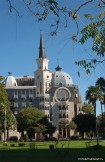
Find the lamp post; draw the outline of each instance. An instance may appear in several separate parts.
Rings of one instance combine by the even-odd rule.
[[[103,107],[102,109],[103,102],[102,101],[100,102],[101,106],[101,111],[102,115],[101,113],[102,117],[102,134],[104,140],[104,133],[105,135],[104,130],[104,120],[103,111]]]
[[[3,108],[4,106],[4,141],[6,144],[6,106],[2,103],[0,104]]]
[[[105,87],[104,86],[102,86],[102,89],[103,89],[103,101],[101,102],[101,112],[102,112],[102,129],[103,129],[103,139],[105,139],[105,130],[104,130],[104,113],[105,113]],[[104,111],[103,112],[102,105],[104,105]],[[104,112],[104,113],[103,113]]]
[[[5,114],[4,112],[5,116],[4,125],[5,129],[4,134],[4,141],[6,144],[6,107],[4,107],[5,109]]]
[[[91,95],[94,108],[95,120],[95,125],[96,129],[95,127],[96,131],[96,135],[97,147],[99,144],[98,133],[97,122],[96,109],[96,100],[94,96],[94,93]]]

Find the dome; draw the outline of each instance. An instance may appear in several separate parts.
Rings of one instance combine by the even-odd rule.
[[[54,73],[54,77],[53,80],[54,86],[62,86],[67,87],[73,84],[72,78],[71,77],[68,73],[61,71],[61,69],[62,68],[58,67],[55,69],[58,70]]]
[[[8,76],[4,81],[4,82],[7,88],[8,87],[13,87],[17,86],[17,84],[16,80],[11,74],[10,72]]]

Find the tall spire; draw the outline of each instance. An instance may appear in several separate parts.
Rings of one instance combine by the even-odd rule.
[[[40,31],[40,40],[39,53],[39,58],[46,58],[45,54],[43,41],[42,37],[42,33]]]

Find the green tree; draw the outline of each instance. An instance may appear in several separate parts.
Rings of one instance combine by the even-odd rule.
[[[67,136],[70,137],[70,130],[75,130],[76,129],[76,125],[74,121],[70,121],[70,122],[67,120],[62,120],[60,123],[60,129],[62,132],[62,136],[65,130],[66,132],[67,130],[68,135],[67,133]]]
[[[36,127],[38,122],[45,116],[43,112],[40,110],[36,108],[34,108],[31,106],[25,109],[22,109],[19,113],[17,117],[17,123],[18,121],[17,126],[18,131],[22,133],[22,138],[24,135],[24,131],[28,130],[29,128],[33,128],[35,131],[35,127]]]
[[[98,78],[96,82],[96,86],[97,86],[102,90],[102,94],[103,96],[100,100],[100,101],[103,105],[105,102],[105,79],[103,77],[99,77],[101,78]]]
[[[29,135],[30,139],[34,136],[35,133],[40,133],[38,134],[43,133],[53,133],[55,131],[55,127],[52,126],[48,121],[48,120],[45,115],[44,112],[34,107],[31,106],[27,108],[20,111],[17,117],[17,128],[20,133],[21,131],[22,137],[23,139],[24,137],[24,131],[27,131],[28,135]]]
[[[84,113],[89,114],[93,113],[94,111],[93,105],[92,104],[84,103],[84,104],[82,109]]]
[[[101,111],[102,123],[104,123],[103,110],[102,105],[105,104],[105,79],[103,77],[99,77],[101,78],[98,78],[96,82],[96,86],[99,86],[102,91],[103,95],[102,100],[100,100],[101,106]],[[102,124],[103,128],[102,130],[103,132],[103,139],[105,135],[104,130],[104,124]]]
[[[102,93],[101,89],[97,86],[92,86],[88,87],[88,90],[86,92],[86,96],[85,97],[88,102],[93,104],[94,108],[94,113],[96,117],[96,101],[101,99],[102,97]]]
[[[54,132],[55,132],[56,128],[56,127],[52,125],[53,124],[49,122],[46,116],[40,120],[40,124],[46,126],[44,129],[42,126],[42,129],[45,134],[49,134],[51,137]]]
[[[17,125],[16,119],[11,110],[10,109],[10,102],[9,102],[7,93],[5,89],[5,86],[3,82],[3,78],[4,77],[0,76],[0,134],[1,136],[3,132],[6,133],[4,132],[5,128],[4,124],[5,118],[5,110],[6,112],[6,125],[7,135],[5,134],[3,135],[7,136],[8,139],[9,136],[9,130],[11,129],[15,129],[16,127],[16,123]]]
[[[5,106],[8,110],[10,108],[10,104],[8,98],[7,92],[6,92],[4,83],[3,82],[3,78],[4,77],[0,76],[0,104],[6,105]]]
[[[86,92],[86,100],[88,100],[88,102],[93,104],[94,108],[94,112],[96,120],[96,132],[97,142],[97,146],[98,144],[98,133],[97,124],[96,111],[96,102],[97,100],[101,100],[102,98],[102,90],[97,86],[92,86],[88,87],[88,90]]]
[[[97,120],[98,118],[98,131],[100,138],[102,136],[104,139],[103,132],[104,134],[103,129],[105,126],[105,112],[103,112],[103,116],[102,118],[102,114],[98,115]]]
[[[88,132],[96,130],[95,129],[95,122],[96,124],[95,120],[96,122],[95,115],[93,114],[79,114],[76,116],[75,117],[73,120],[76,124],[77,125],[77,129],[76,130],[81,133],[82,137],[83,139],[84,137],[84,132]]]
[[[6,125],[7,135],[6,135],[8,139],[9,137],[9,130],[15,130],[17,125],[17,123],[16,119],[14,115],[10,109],[7,109],[6,112]],[[0,118],[0,122],[1,136],[3,132],[4,132],[5,128],[4,122],[5,120],[5,112],[4,107],[1,106],[0,109],[0,115],[1,113]]]
[[[70,130],[76,130],[77,126],[75,122],[74,121],[70,121],[70,123],[68,120],[66,127],[69,132],[69,138],[70,136]]]

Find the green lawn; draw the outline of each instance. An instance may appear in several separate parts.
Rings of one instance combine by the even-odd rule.
[[[103,159],[104,162],[105,160],[105,142],[99,142],[100,145],[98,150],[94,150],[93,147],[97,143],[94,141],[93,140],[89,146],[91,147],[87,147],[88,141],[80,141],[76,140],[78,141],[62,142],[58,142],[58,146],[55,142],[37,142],[35,147],[37,148],[33,149],[35,148],[30,149],[30,147],[29,143],[25,143],[25,145],[24,147],[20,147],[19,148],[18,143],[14,143],[15,145],[16,146],[11,146],[10,147],[11,143],[7,143],[8,146],[4,146],[2,142],[0,145],[0,162],[70,162],[74,161],[75,162],[79,161],[83,161],[86,159],[80,160],[77,159],[80,158],[96,158],[92,160],[89,161],[100,161]],[[54,149],[49,149],[49,145],[56,145],[56,148]],[[101,158],[98,160],[96,159]],[[87,159],[86,161],[88,161]]]

